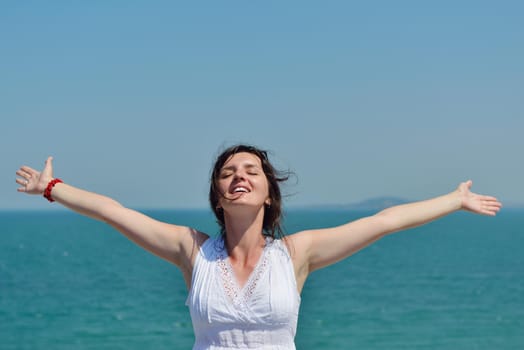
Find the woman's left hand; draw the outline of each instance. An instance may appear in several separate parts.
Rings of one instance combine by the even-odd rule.
[[[467,211],[479,214],[493,216],[499,211],[502,205],[495,197],[477,194],[470,191],[472,185],[472,181],[470,180],[460,184],[457,190],[461,197],[461,208]]]

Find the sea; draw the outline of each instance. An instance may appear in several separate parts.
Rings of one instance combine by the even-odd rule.
[[[421,227],[389,235],[341,262],[313,273],[304,286],[296,340],[297,349],[454,349],[461,350],[524,349],[524,210],[504,209],[495,217],[484,217],[462,212],[456,213]],[[194,339],[189,313],[185,303],[187,292],[180,272],[172,265],[142,250],[109,226],[71,212],[53,211],[0,211],[0,349],[54,350],[121,349],[131,350],[156,349],[191,349]],[[304,208],[286,210],[284,225],[287,232],[334,226],[372,214],[367,211]],[[163,221],[191,226],[214,235],[218,230],[212,214],[203,210],[145,210],[146,214]]]

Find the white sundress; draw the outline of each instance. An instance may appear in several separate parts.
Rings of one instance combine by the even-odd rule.
[[[194,350],[255,349],[267,349],[286,350],[295,349],[294,340],[296,332],[300,299],[296,284],[293,264],[286,246],[281,240],[266,239],[266,245],[258,262],[245,285],[241,289],[236,281],[223,240],[219,238],[208,238],[201,247],[193,268],[192,283],[186,303],[189,308],[195,335]]]

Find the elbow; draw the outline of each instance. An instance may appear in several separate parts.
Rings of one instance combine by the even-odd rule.
[[[109,224],[111,224],[115,221],[115,217],[117,216],[119,211],[124,208],[120,203],[112,199],[107,198],[104,202],[100,204],[94,216],[99,220]]]
[[[401,230],[400,224],[397,217],[391,213],[388,209],[386,209],[374,215],[373,217],[376,222],[376,224],[379,228],[380,232],[382,232],[382,236],[384,236]]]

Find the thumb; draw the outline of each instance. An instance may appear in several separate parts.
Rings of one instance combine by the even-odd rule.
[[[460,183],[457,189],[461,192],[463,193],[467,193],[470,192],[470,189],[473,183],[472,180],[468,180],[465,182]]]
[[[53,177],[53,164],[52,166],[53,157],[51,156],[49,156],[45,162],[45,165],[43,170],[43,174],[51,178]]]

